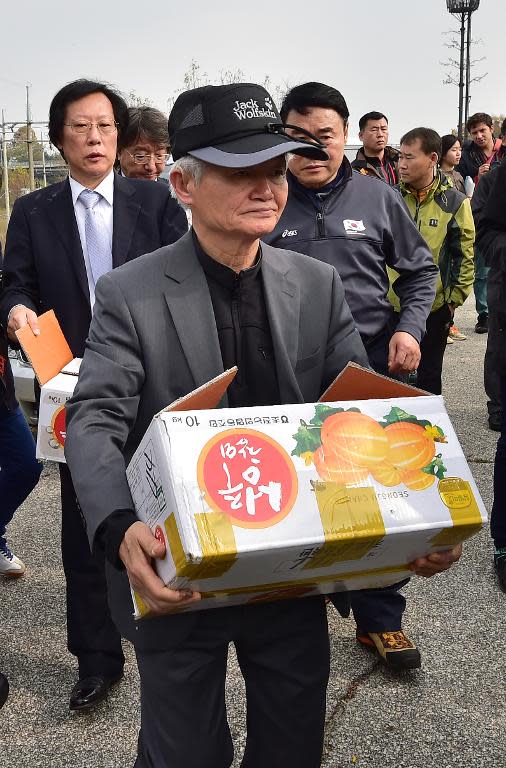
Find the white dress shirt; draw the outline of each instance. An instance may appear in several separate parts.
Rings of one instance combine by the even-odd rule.
[[[86,209],[83,203],[79,198],[80,193],[87,188],[70,176],[69,177],[73,203],[84,259],[88,283],[90,298],[90,302],[92,310],[95,302],[95,283],[92,272],[86,244],[85,227],[85,215]],[[101,198],[94,208],[95,215],[100,215],[107,230],[112,252],[113,222],[114,171],[112,169],[109,175],[93,190],[101,195]]]

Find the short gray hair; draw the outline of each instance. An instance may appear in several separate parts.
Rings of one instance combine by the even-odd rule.
[[[194,180],[195,184],[198,186],[202,178],[206,166],[205,162],[190,155],[185,155],[174,162],[170,169],[169,176],[169,181],[173,171],[179,171],[184,176],[190,175]],[[170,182],[171,195],[185,208],[187,207],[179,199],[172,183]]]

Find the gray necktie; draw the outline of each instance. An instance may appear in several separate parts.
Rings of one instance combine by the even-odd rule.
[[[86,209],[85,216],[85,233],[87,252],[95,285],[101,276],[112,269],[112,257],[109,234],[102,218],[98,212],[94,210],[102,196],[98,193],[92,190],[84,189],[79,196]]]

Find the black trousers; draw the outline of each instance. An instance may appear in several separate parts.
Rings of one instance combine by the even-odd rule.
[[[307,598],[256,605],[201,611],[198,623],[187,638],[176,648],[158,652],[140,652],[136,649],[141,685],[141,728],[135,768],[228,768],[233,760],[233,747],[226,715],[225,684],[228,644],[234,642],[240,668],[245,681],[247,704],[247,736],[242,768],[319,768],[322,756],[326,693],[329,670],[329,643],[324,598]]]
[[[59,464],[62,507],[62,556],[66,582],[67,622],[67,632],[68,650],[78,658],[79,678],[97,675],[115,677],[122,673],[124,659],[120,636],[111,618],[109,609],[103,559],[91,553],[83,519],[77,500],[70,473],[65,464]]]
[[[441,308],[429,314],[426,325],[426,333],[420,345],[421,353],[421,358],[417,374],[416,386],[436,395],[440,395],[442,391],[442,370],[444,353],[446,349],[448,332],[453,318],[449,306],[445,303]]]
[[[491,535],[497,548],[501,548],[506,547],[506,411],[502,410],[501,433],[497,445],[494,466],[494,495],[490,521],[490,525]],[[502,396],[506,403],[506,372],[502,372],[500,379]]]
[[[500,373],[502,368],[505,355],[506,333],[505,318],[504,314],[498,315],[489,305],[489,320],[486,350],[484,361],[484,384],[486,393],[488,397],[487,406],[489,418],[496,422],[500,422],[502,413],[501,399],[501,377]]]

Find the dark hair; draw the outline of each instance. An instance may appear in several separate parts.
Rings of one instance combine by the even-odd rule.
[[[49,139],[56,148],[61,141],[67,106],[82,98],[95,93],[103,93],[111,103],[115,120],[118,125],[118,134],[121,135],[128,125],[128,107],[122,96],[108,84],[98,82],[85,79],[78,79],[67,84],[56,93],[51,102],[49,112]],[[63,152],[59,150],[63,157]]]
[[[169,147],[168,124],[167,118],[162,112],[155,108],[148,106],[142,106],[138,107],[128,107],[128,113],[129,119],[127,127],[121,134],[118,141],[118,150],[132,145],[143,139],[155,145]]]
[[[445,157],[446,153],[458,142],[460,143],[460,140],[458,136],[453,134],[448,134],[441,137],[441,159]]]
[[[377,111],[372,111],[365,114],[360,118],[359,123],[359,130],[362,131],[365,127],[368,121],[376,121],[384,118],[388,125],[388,118],[384,114]]]
[[[502,137],[506,136],[506,117],[502,122],[500,130],[500,134]]]
[[[424,154],[429,155],[432,153],[436,153],[439,161],[442,156],[442,140],[438,133],[432,129],[424,127],[418,127],[409,131],[403,135],[400,141],[400,144],[412,144],[418,140],[420,140],[422,150]]]
[[[332,109],[336,111],[342,118],[346,126],[349,116],[349,111],[345,100],[341,93],[333,87],[317,82],[309,82],[297,86],[291,89],[285,96],[281,105],[280,114],[282,120],[284,123],[290,111],[293,110],[303,115],[307,114],[310,108],[317,107]]]
[[[493,128],[493,123],[492,119],[490,115],[486,113],[476,113],[468,118],[466,125],[466,129],[469,133],[473,128],[482,123],[485,123],[488,127]]]

